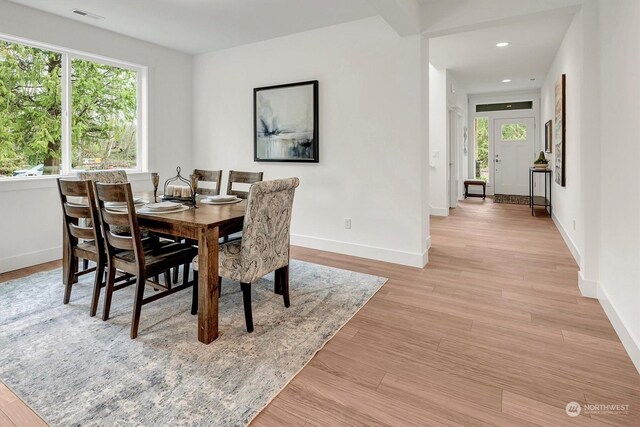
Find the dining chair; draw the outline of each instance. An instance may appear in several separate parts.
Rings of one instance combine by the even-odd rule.
[[[94,182],[94,192],[96,197],[98,214],[107,251],[107,280],[103,313],[103,321],[109,318],[116,269],[130,274],[136,277],[136,287],[132,313],[132,320],[130,336],[133,340],[137,336],[142,306],[174,293],[190,287],[197,289],[197,281],[187,282],[188,269],[185,269],[183,283],[172,288],[169,281],[163,285],[158,281],[147,280],[181,265],[188,264],[197,253],[197,249],[190,245],[168,241],[161,241],[156,245],[148,249],[144,248],[142,240],[130,184],[105,184]],[[126,203],[127,212],[110,211],[104,207],[107,202]],[[112,232],[113,227],[121,227],[126,226],[130,228],[132,234],[123,236]],[[145,298],[144,293],[146,285],[161,291]],[[192,314],[197,313],[197,302],[192,302]]]
[[[197,190],[199,194],[211,196],[212,195],[219,195],[222,181],[222,170],[208,170],[194,169],[193,174],[198,177],[198,190]],[[205,187],[199,185],[204,182],[205,183],[215,183],[215,188]]]
[[[95,272],[93,291],[90,310],[90,316],[95,316],[106,263],[106,254],[102,237],[99,230],[95,226],[99,221],[93,194],[93,188],[90,181],[65,180],[58,177],[57,182],[62,208],[68,255],[67,275],[63,278],[65,287],[63,303],[68,304],[73,286],[79,276]],[[78,272],[78,264],[80,259],[84,260],[82,270]],[[95,263],[96,267],[88,268],[88,260]],[[68,199],[73,197],[74,203]]]
[[[248,198],[249,192],[248,190],[233,189],[233,184],[253,184],[262,181],[263,177],[263,172],[245,172],[230,170],[228,179],[227,188],[227,195],[234,195],[239,198],[246,199]]]
[[[289,287],[289,256],[291,215],[295,189],[299,184],[299,178],[288,178],[256,183],[252,185],[249,194],[244,218],[242,239],[221,245],[219,251],[219,273],[220,277],[240,282],[243,295],[246,328],[248,332],[253,332],[253,321],[251,301],[251,284],[269,272],[275,271],[274,292],[283,295],[285,308],[290,306]],[[197,256],[193,261],[195,274],[197,280]]]

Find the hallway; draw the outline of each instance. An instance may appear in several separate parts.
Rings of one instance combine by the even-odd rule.
[[[422,425],[481,424],[517,425],[530,423],[553,426],[583,424],[640,425],[640,378],[598,302],[580,296],[577,283],[577,266],[555,226],[547,216],[532,217],[528,206],[496,204],[489,200],[465,200],[447,217],[432,217],[430,261],[424,271],[295,247],[294,257],[318,263],[385,276],[391,278],[371,301],[332,339],[255,421],[254,425],[292,424],[299,425],[360,424]],[[627,415],[582,414],[575,420],[566,415],[565,406],[570,402],[629,405]]]

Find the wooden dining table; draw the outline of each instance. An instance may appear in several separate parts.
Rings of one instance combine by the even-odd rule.
[[[218,270],[219,266],[218,257],[220,238],[242,230],[244,216],[247,200],[231,204],[210,205],[202,203],[199,197],[195,207],[178,213],[156,214],[138,214],[138,220],[140,227],[154,232],[198,241],[198,340],[203,343],[208,344],[215,340],[219,334],[218,321]],[[133,195],[153,202],[153,193],[148,192]],[[66,249],[63,254],[63,258],[69,256]],[[68,265],[67,258],[63,259],[63,265]],[[67,241],[63,247],[67,248]]]

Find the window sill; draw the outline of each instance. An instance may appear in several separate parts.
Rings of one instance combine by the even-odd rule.
[[[56,188],[56,179],[61,177],[70,179],[76,177],[75,173],[65,175],[53,175],[45,176],[23,177],[9,177],[0,179],[0,192],[20,191],[37,189]],[[149,172],[131,171],[127,171],[127,175],[130,182],[138,182],[146,180],[150,181]]]

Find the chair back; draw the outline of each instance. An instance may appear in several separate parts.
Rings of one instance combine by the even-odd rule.
[[[95,182],[108,183],[118,183],[120,184],[128,182],[127,174],[124,170],[118,169],[120,170],[107,170],[85,171],[81,171],[76,174],[80,180],[91,180]]]
[[[124,250],[133,251],[135,257],[135,261],[142,271],[145,265],[145,261],[140,232],[130,183],[120,184],[106,184],[95,182],[93,183],[98,213],[108,255],[110,260],[115,255],[118,250]],[[117,211],[104,206],[108,203],[116,203],[120,204]],[[125,227],[129,229],[130,233],[125,235],[120,234],[116,231]]]
[[[214,171],[206,170],[194,169],[193,174],[198,177],[198,193],[204,195],[220,195],[220,188],[222,180],[222,170],[218,170]],[[203,182],[210,183],[215,183],[215,188],[201,187],[199,184]]]
[[[96,252],[99,256],[104,250],[104,244],[100,232],[97,228],[99,220],[91,181],[64,180],[58,177],[57,181],[63,214],[65,231],[71,248],[76,247],[80,240],[93,241],[96,246]],[[69,201],[69,198],[75,198],[80,200]]]
[[[289,264],[290,227],[292,208],[295,190],[299,184],[299,178],[288,178],[254,183],[250,190],[244,219],[241,252],[243,274],[246,282],[252,282],[270,272]]]
[[[247,199],[249,195],[249,191],[245,190],[233,189],[233,183],[246,184],[253,184],[262,181],[263,177],[263,172],[244,172],[231,170],[229,173],[229,176],[227,188],[227,194],[237,196],[238,198]]]

